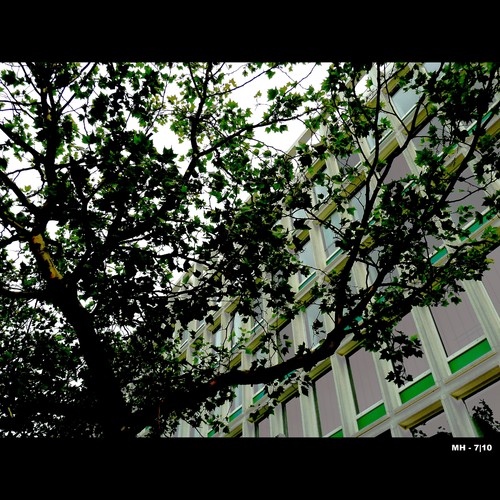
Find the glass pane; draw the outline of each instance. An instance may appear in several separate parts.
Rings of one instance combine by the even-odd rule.
[[[270,426],[270,422],[269,418],[264,418],[255,424],[256,430],[256,437],[271,437]]]
[[[423,64],[427,72],[431,73],[438,70],[440,67],[442,63],[438,62],[427,62]]]
[[[235,396],[230,405],[230,413],[234,412],[237,409],[242,405],[242,386],[236,386],[238,387],[233,387],[235,395]]]
[[[460,215],[457,211],[460,206],[467,206],[471,205],[476,211],[481,212],[485,209],[484,202],[485,191],[481,188],[479,188],[473,173],[469,167],[463,173],[455,185],[455,188],[453,192],[449,197],[450,203],[451,217],[455,224],[459,222]],[[472,217],[465,224],[470,220],[474,220],[474,212],[472,212]]]
[[[216,330],[213,331],[212,336],[213,334],[212,340],[213,338],[213,345],[217,347],[222,345],[223,342],[222,331],[219,325]]]
[[[253,311],[254,317],[250,319],[250,326],[254,329],[261,325],[264,314],[264,303],[262,298],[259,298],[255,303],[253,309]]]
[[[362,348],[353,353],[347,359],[349,370],[353,386],[354,397],[358,413],[362,412],[381,399],[381,391],[376,374],[374,362],[371,352],[366,351]]]
[[[266,360],[265,366],[270,366],[270,353],[268,352],[263,352],[260,348],[253,352],[254,360],[253,358],[252,363],[257,360]],[[260,383],[258,384],[252,384],[253,393],[254,395],[258,393],[264,386],[264,384]],[[262,361],[256,366],[264,366]]]
[[[445,414],[442,411],[441,413],[431,418],[425,422],[411,429],[412,437],[432,437],[449,436],[452,434],[449,430],[448,422]]]
[[[340,174],[344,172],[346,168],[351,167],[355,167],[359,162],[360,164],[360,158],[358,153],[354,153],[356,154],[352,154],[348,157],[344,158],[337,158],[338,166],[339,166]]]
[[[327,257],[331,256],[334,252],[336,247],[336,243],[338,240],[338,236],[333,228],[340,228],[340,212],[334,212],[329,218],[327,223],[322,226],[323,232],[322,230],[323,235],[325,251]]]
[[[483,283],[496,309],[498,314],[500,314],[500,247],[497,247],[494,251],[489,254],[488,258],[493,259],[494,263],[490,264],[490,269],[483,274]]]
[[[464,402],[469,413],[474,419],[474,421],[482,435],[487,436],[491,434],[496,434],[500,432],[500,382],[497,382],[464,399]]]
[[[415,378],[430,368],[424,354],[422,357],[417,357],[413,356],[404,360],[404,366],[408,374]],[[414,319],[411,313],[409,313],[401,320],[395,328],[396,330],[400,331],[409,337],[416,336],[418,335]]]
[[[316,266],[313,249],[312,242],[309,238],[299,251],[299,258],[302,263],[307,266],[311,267],[310,272],[306,274],[299,273],[299,278],[302,280],[311,274]]]
[[[313,189],[315,196],[316,201],[319,203],[323,203],[327,200],[328,196],[328,189],[326,185],[323,184],[327,184],[326,180],[321,183],[320,184],[317,180],[314,184]]]
[[[337,399],[337,395],[333,377],[330,370],[314,382],[316,402],[318,410],[321,430],[320,428],[321,436],[325,436],[340,426],[341,424],[340,412]]]
[[[414,107],[418,100],[418,95],[414,89],[399,89],[391,98],[392,102],[397,113],[401,118],[405,117],[410,110]]]
[[[365,138],[371,151],[375,150],[375,141],[374,136],[375,135],[371,134]],[[385,139],[391,133],[391,129],[389,128],[390,129],[385,129],[382,131],[382,136],[380,140],[381,144]],[[387,119],[387,115],[385,113],[381,112],[380,111],[378,118],[378,124],[380,124],[383,118]]]
[[[394,158],[391,165],[388,173],[384,180],[384,183],[388,183],[393,180],[401,179],[407,176],[411,173],[410,168],[407,162],[402,154]]]
[[[434,255],[443,245],[443,240],[436,237],[434,235],[426,234],[424,238],[428,251],[428,257],[430,257]]]
[[[378,248],[373,248],[368,255],[363,261],[366,267],[365,271],[366,273],[365,278],[362,283],[363,288],[368,286],[374,282],[378,277],[381,270],[382,264],[380,260],[380,255],[381,251],[380,247],[376,247]],[[397,269],[393,269],[386,273],[383,279],[383,282],[386,283],[392,282],[394,278],[395,278],[399,275],[399,271]]]
[[[451,355],[483,335],[482,328],[469,300],[469,299],[464,291],[458,296],[463,300],[457,305],[451,304],[446,307],[432,307],[431,312],[440,335],[443,345],[448,356]]]
[[[291,358],[294,354],[292,342],[293,336],[292,325],[293,324],[289,323],[279,331],[280,350],[284,348],[285,352],[280,351],[279,356],[281,361],[285,361]]]
[[[202,437],[202,436],[198,428],[192,427],[190,427],[189,432],[189,437],[193,437],[195,438]]]
[[[322,339],[325,338],[326,334],[323,327],[323,320],[321,315],[320,310],[319,304],[311,303],[306,310],[306,329],[308,344],[310,348],[317,346]],[[313,325],[316,321],[316,326],[321,328],[313,332]]]
[[[365,204],[366,190],[366,186],[363,186],[351,199],[351,206],[355,208],[354,216],[356,220],[361,220],[363,216],[364,212]]]
[[[233,316],[231,324],[232,329],[231,340],[231,344],[232,346],[236,345],[242,334],[242,321],[241,316],[237,313]]]
[[[189,330],[183,330],[180,335],[181,343],[181,345],[183,345],[188,341],[189,337]]]
[[[303,437],[302,421],[301,417],[300,406],[300,401],[298,397],[295,397],[287,401],[284,405],[285,433],[287,437]]]
[[[437,129],[435,133],[437,138],[441,141],[443,138],[443,126],[438,119],[434,118],[429,122],[419,131],[417,135],[413,140],[414,144],[417,149],[433,149],[436,154],[439,154],[442,150],[442,145],[440,144],[435,148],[431,146],[429,140],[430,134],[429,132],[431,125]],[[422,141],[425,139],[424,143]]]

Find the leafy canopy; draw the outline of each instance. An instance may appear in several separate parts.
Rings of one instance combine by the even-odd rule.
[[[488,266],[486,256],[499,240],[493,222],[498,211],[498,148],[494,125],[498,112],[498,65],[483,63],[441,64],[431,68],[416,64],[236,64],[200,63],[3,63],[0,78],[0,267],[0,312],[3,327],[0,336],[0,424],[3,434],[64,436],[133,435],[150,425],[155,433],[170,433],[182,418],[194,424],[206,421],[216,429],[225,424],[215,417],[217,407],[233,397],[234,385],[265,383],[271,396],[278,398],[285,375],[307,387],[306,370],[331,355],[348,336],[393,363],[387,378],[400,384],[407,380],[403,358],[421,354],[418,339],[406,337],[393,328],[413,306],[457,303],[462,280],[479,279]],[[332,320],[318,349],[303,344],[290,351],[291,342],[277,331],[305,308],[307,298]],[[314,223],[329,228],[342,257],[338,266],[312,268],[303,262],[301,249]],[[230,344],[233,323],[219,325],[218,310],[232,298],[232,314],[262,326],[257,341],[250,330]],[[296,123],[309,132],[293,149],[277,146],[280,137]],[[388,97],[399,92],[414,98],[410,116],[402,117]],[[227,343],[213,345],[214,336],[198,336],[195,327],[203,323],[221,331]],[[302,300],[297,300],[297,274],[317,277]],[[414,151],[417,170],[400,174],[397,159]],[[186,332],[194,342],[191,357],[183,356],[181,332]],[[250,340],[261,349],[259,358],[244,366]],[[448,257],[437,266],[431,257],[445,241]],[[488,213],[484,215],[467,200],[478,192]],[[273,316],[262,320],[258,306],[263,296]],[[352,285],[355,269],[365,269],[364,286]],[[480,235],[472,238],[468,227],[475,222],[485,226]],[[388,149],[385,140],[391,129],[400,136]],[[334,221],[325,206],[339,214]],[[352,165],[353,153],[362,161]]]

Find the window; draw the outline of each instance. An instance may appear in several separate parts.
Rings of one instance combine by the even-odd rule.
[[[324,327],[324,324],[319,304],[313,302],[307,306],[306,310],[305,319],[305,328],[307,335],[307,344],[309,348],[315,347],[319,344],[321,340],[325,338],[326,334]],[[312,328],[316,325],[316,329]]]
[[[337,231],[341,224],[341,217],[339,212],[333,212],[328,219],[322,226],[322,230],[325,252],[327,257],[331,256],[335,253],[336,247],[336,243],[339,238]]]
[[[302,437],[304,436],[303,432],[300,405],[300,399],[296,396],[282,404],[285,436],[290,437]]]
[[[436,236],[429,234],[425,234],[424,238],[423,239],[425,242],[426,246],[428,250],[428,255],[429,257],[437,253],[443,246],[444,242],[442,239],[438,239]]]
[[[437,71],[441,67],[442,63],[440,62],[427,62],[423,64],[424,68],[426,69],[428,73],[431,73]]]
[[[255,436],[258,437],[271,437],[270,422],[269,416],[264,418],[255,423]]]
[[[307,223],[310,219],[310,217],[307,211],[303,208],[299,208],[301,209],[297,209],[292,213],[290,214],[292,218],[294,226],[296,229],[300,230],[305,228]]]
[[[339,167],[340,174],[342,174],[356,166],[360,163],[359,154],[357,153],[352,153],[347,157],[341,158],[337,158],[338,167]]]
[[[367,257],[366,268],[366,276],[364,286],[367,287],[371,284],[375,282],[379,274],[378,267],[380,251],[378,248],[373,248],[375,249],[371,250]]]
[[[270,353],[265,350],[262,346],[258,347],[253,353],[253,359],[252,363],[257,362],[254,366],[260,367],[261,366],[271,366],[270,357]],[[260,383],[258,384],[253,384],[252,387],[254,396],[262,390],[265,384]]]
[[[235,313],[231,318],[227,326],[227,332],[231,332],[230,336],[231,348],[237,345],[240,339],[243,334],[243,321],[239,313]]]
[[[462,300],[458,305],[452,304],[446,307],[442,306],[434,307],[430,309],[447,355],[450,356],[483,335],[482,328],[469,300],[465,292],[458,295]]]
[[[253,317],[250,318],[250,328],[253,330],[257,330],[261,326],[264,316],[264,302],[262,296],[256,300],[253,306]]]
[[[189,429],[189,437],[195,438],[202,437],[202,435],[200,431],[197,427],[190,426]]]
[[[448,422],[445,414],[442,412],[437,415],[432,417],[426,421],[411,429],[410,429],[413,437],[447,437],[451,436],[451,432],[449,431]]]
[[[363,349],[359,349],[348,356],[347,361],[352,386],[353,394],[357,412],[360,413],[381,400],[382,395],[381,390],[379,385],[372,353]]]
[[[400,118],[404,118],[415,105],[418,101],[418,95],[414,89],[403,89],[399,88],[391,97],[391,101],[397,113]]]
[[[293,335],[292,324],[289,322],[288,324],[280,329],[278,333],[279,351],[278,355],[281,362],[289,359],[294,356],[293,345],[292,338],[293,340]]]
[[[401,154],[393,159],[388,172],[384,180],[385,184],[391,182],[389,181],[398,180],[410,175],[411,171],[409,166],[406,160],[402,154]]]
[[[243,396],[242,386],[235,386],[233,388],[235,395],[233,399],[230,404],[229,414],[231,415],[235,412],[242,406]]]
[[[301,248],[298,253],[299,258],[302,264],[311,268],[309,272],[305,271],[308,274],[299,273],[299,280],[302,281],[309,276],[313,272],[316,265],[313,246],[312,242],[310,238],[308,238]]]
[[[336,429],[341,426],[341,420],[337,397],[337,394],[332,373],[331,371],[328,371],[315,380],[314,383],[313,389],[320,427],[320,432],[321,436],[327,435]]]
[[[187,342],[189,338],[189,330],[185,329],[181,331],[179,337],[181,342],[181,346],[184,346]]]
[[[351,198],[350,202],[351,206],[355,209],[354,216],[355,219],[360,221],[362,218],[365,210],[366,196],[366,185],[365,185],[357,191]]]
[[[242,335],[242,319],[239,313],[235,313],[231,320],[230,324],[228,325],[228,329],[231,329],[231,346],[234,347],[238,342]]]
[[[455,188],[453,192],[449,197],[450,202],[451,218],[455,223],[459,223],[460,215],[457,209],[461,206],[467,206],[471,205],[475,211],[481,212],[485,209],[484,202],[484,196],[487,194],[483,188],[479,187],[476,181],[475,176],[469,166],[463,173],[455,185]],[[469,220],[474,220],[474,210],[472,216]],[[464,224],[467,224],[467,220]]]
[[[321,183],[319,179],[325,175],[324,168],[315,179],[313,179],[314,184],[313,189],[315,201],[320,204],[325,203],[328,198],[328,187],[322,181]]]
[[[417,150],[418,149],[433,149],[435,154],[439,154],[443,148],[442,142],[447,143],[444,137],[444,129],[442,124],[437,118],[433,118],[433,119],[426,123],[413,139],[413,142]],[[435,146],[431,146],[432,142],[429,142],[430,138],[430,133],[431,127],[436,129],[435,133],[435,137],[439,140],[439,144]]]
[[[479,434],[486,437],[491,436],[497,436],[500,431],[500,381],[490,385],[464,400],[464,403],[478,430]]]
[[[424,354],[422,357],[417,357],[413,356],[404,359],[403,363],[407,373],[414,378],[417,377],[429,369],[429,366]],[[395,328],[397,330],[409,337],[418,336],[417,329],[412,314],[410,312],[402,318]]]
[[[223,343],[222,330],[220,325],[219,325],[213,330],[212,335],[213,345],[216,347],[221,347]]]
[[[488,258],[495,261],[490,265],[490,269],[483,274],[483,283],[489,295],[498,314],[500,315],[500,246],[493,251],[489,254]]]
[[[378,127],[384,127],[384,129],[380,130],[382,134],[379,142],[380,144],[390,135],[391,131],[390,127],[385,129],[385,125],[381,125],[382,120],[388,120],[387,115],[383,112],[379,112],[378,117]],[[370,151],[374,151],[376,143],[375,142],[374,134],[371,134],[365,138],[369,147]]]

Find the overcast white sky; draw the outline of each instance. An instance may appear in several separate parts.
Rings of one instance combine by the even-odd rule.
[[[292,78],[298,81],[302,81],[301,85],[304,90],[311,85],[318,86],[325,77],[329,63],[325,63],[320,66],[311,63],[304,66],[297,66],[290,75],[279,70],[271,80],[265,74],[242,87],[237,89],[231,94],[231,99],[239,103],[242,108],[250,108],[254,114],[253,119],[256,123],[266,109],[267,95],[267,90],[273,88],[279,88]],[[288,131],[281,133],[266,133],[263,128],[256,130],[255,136],[264,142],[284,151],[288,151],[293,144],[304,131],[304,126],[299,120],[288,123]],[[174,148],[174,152],[180,151],[185,152],[190,148],[189,144],[184,144],[179,147],[174,147],[178,142],[177,137],[169,129],[158,132],[154,138],[155,146],[160,149],[164,146]],[[237,83],[243,78],[240,70],[233,75]],[[242,68],[244,63],[233,63],[233,69]],[[260,90],[261,97],[255,97]]]

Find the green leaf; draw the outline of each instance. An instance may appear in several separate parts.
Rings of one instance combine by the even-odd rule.
[[[268,101],[269,100],[273,100],[277,97],[279,93],[278,89],[274,88],[270,89],[268,89],[267,94]]]

